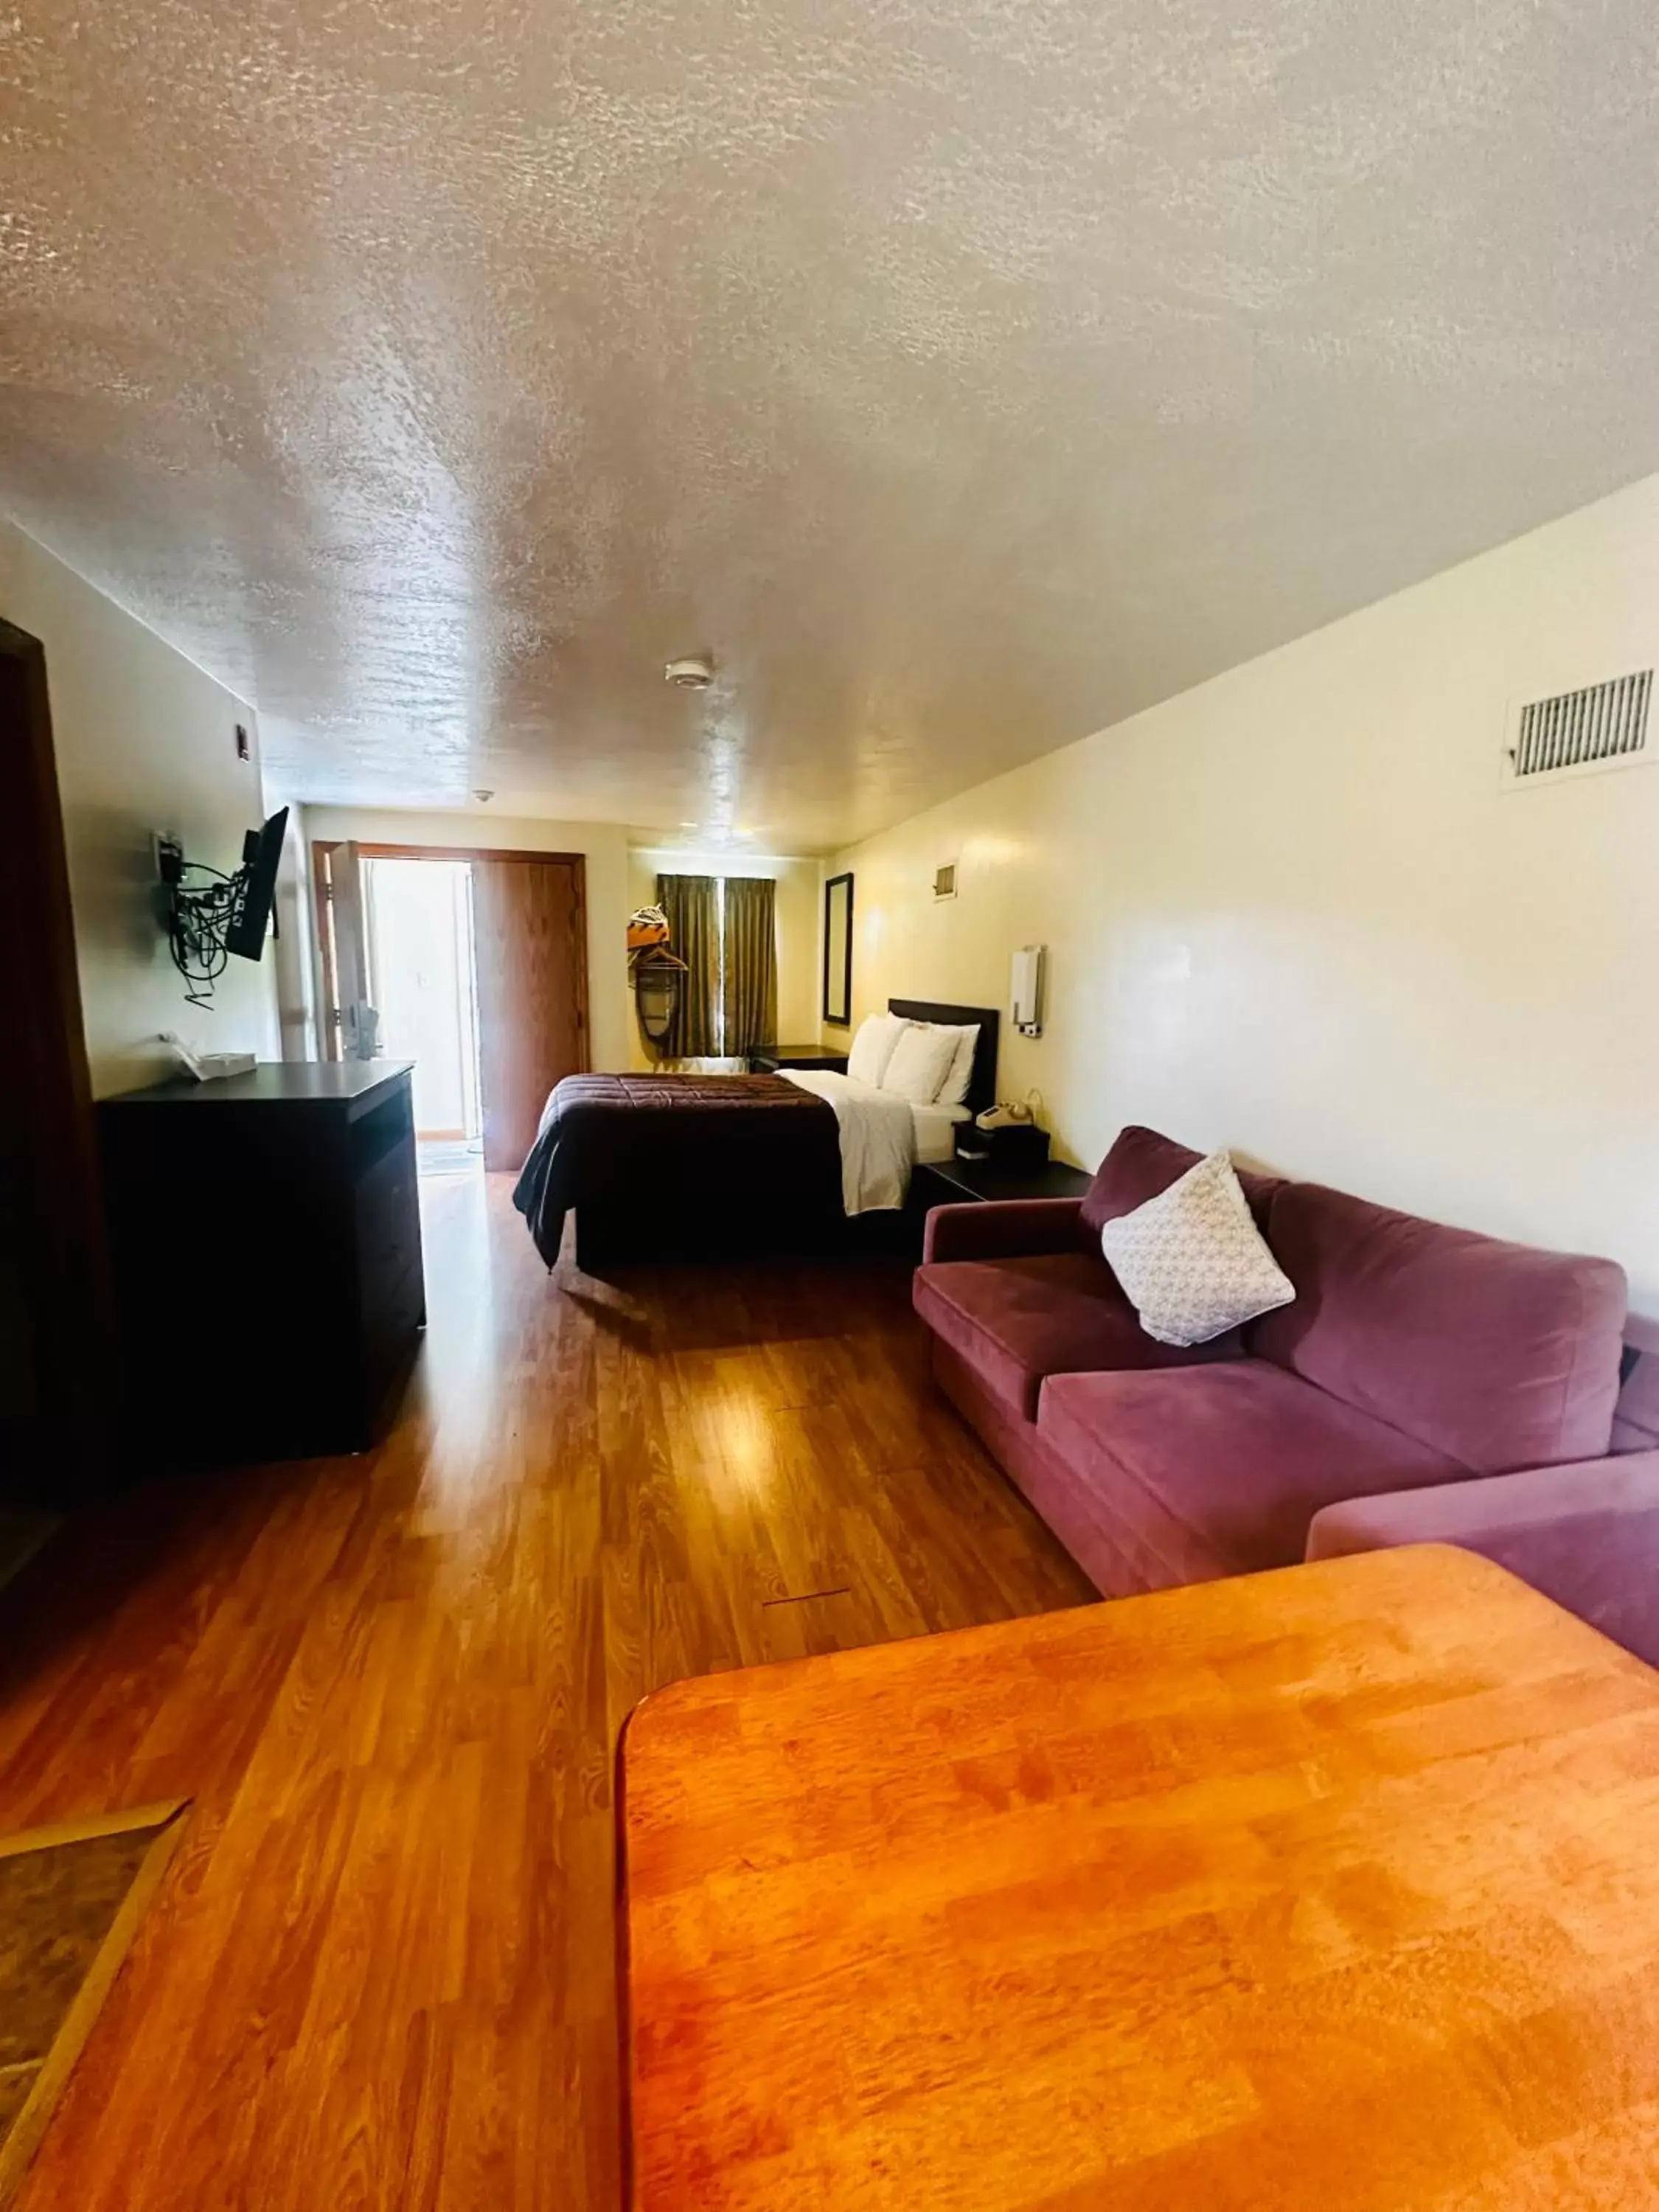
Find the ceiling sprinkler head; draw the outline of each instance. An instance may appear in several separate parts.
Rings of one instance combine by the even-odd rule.
[[[708,688],[713,683],[714,672],[713,658],[704,653],[672,659],[666,663],[664,672],[666,682],[678,688],[697,690]]]
[[[492,788],[475,787],[473,796],[479,803],[487,803],[492,799],[495,794]]]

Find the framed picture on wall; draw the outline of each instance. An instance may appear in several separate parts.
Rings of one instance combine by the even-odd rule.
[[[854,876],[849,872],[828,879],[824,887],[823,1018],[830,1024],[850,1024],[852,997]]]

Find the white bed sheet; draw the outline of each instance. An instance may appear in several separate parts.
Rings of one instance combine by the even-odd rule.
[[[912,1104],[916,1140],[915,1164],[921,1164],[950,1159],[954,1154],[956,1128],[972,1119],[971,1109],[965,1105],[933,1104]]]
[[[917,1132],[909,1103],[893,1093],[867,1086],[832,1071],[780,1070],[789,1081],[823,1099],[836,1115],[842,1164],[843,1207],[848,1216],[903,1206],[916,1155]]]
[[[830,1071],[781,1070],[787,1079],[824,1100],[836,1114],[842,1168],[843,1206],[848,1215],[902,1207],[907,1198],[911,1173],[915,1164],[951,1157],[956,1125],[972,1117],[968,1108],[915,1103]]]

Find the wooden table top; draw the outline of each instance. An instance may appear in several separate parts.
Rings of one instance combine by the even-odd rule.
[[[623,1747],[633,2202],[639,2212],[1516,2212],[1659,2205],[1659,1676],[1485,1560],[1427,1546],[1377,1553],[672,1686],[635,1711]]]

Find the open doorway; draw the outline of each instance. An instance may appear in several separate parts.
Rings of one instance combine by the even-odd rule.
[[[471,1146],[481,1133],[483,1168],[518,1174],[534,1141],[546,1100],[560,1079],[589,1067],[585,863],[582,854],[479,848],[428,848],[318,839],[312,848],[322,1053],[330,1060],[379,1054],[415,1060],[416,1121],[434,1131],[422,1148],[435,1161],[438,1145]],[[420,1064],[432,1055],[448,1079],[422,1085]],[[459,1138],[435,1133],[459,1127]]]
[[[379,1050],[390,1058],[414,1060],[413,1103],[421,1172],[458,1173],[483,1169],[483,1128],[471,864],[465,860],[364,856],[361,863],[368,999],[379,1014]]]

